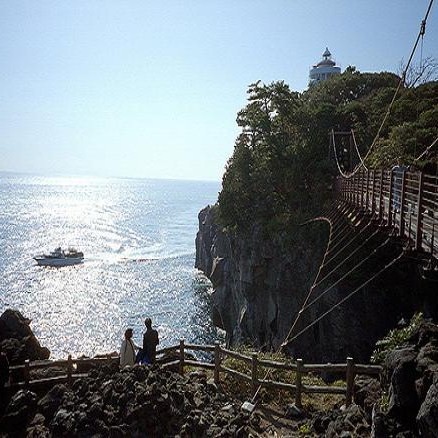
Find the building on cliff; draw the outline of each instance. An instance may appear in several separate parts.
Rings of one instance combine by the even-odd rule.
[[[341,73],[341,69],[331,57],[331,53],[327,47],[322,56],[324,58],[311,68],[309,74],[309,86],[313,85],[319,82],[327,80],[330,77]]]

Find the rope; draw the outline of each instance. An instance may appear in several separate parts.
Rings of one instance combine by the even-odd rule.
[[[336,304],[323,314],[315,320],[313,321],[291,339],[283,344],[286,346],[297,338],[329,314],[346,301],[368,284],[376,278],[393,265],[403,256],[404,252],[401,252],[399,256],[394,259],[375,274],[369,279]]]
[[[345,173],[342,169],[339,162],[336,146],[334,132],[333,128],[331,133],[332,135],[332,144],[333,146],[335,159],[339,173],[345,178],[347,179],[350,177],[349,174]]]
[[[327,251],[330,245],[332,232],[332,225],[330,221],[325,218],[321,217],[322,218],[316,218],[316,220],[320,220],[328,222],[330,227],[330,232],[329,239],[327,244],[326,251],[323,257],[323,259],[313,283],[302,305],[301,309],[298,313],[292,325],[283,342],[280,346],[283,346],[286,341],[289,337],[294,329],[298,321],[301,316],[302,312],[308,301],[315,287],[316,282],[317,282],[321,272],[328,251]]]
[[[303,311],[310,307],[325,295],[342,281],[346,278],[353,272],[364,264],[368,260],[374,255],[382,248],[388,244],[390,240],[390,237],[382,243],[366,257],[359,262],[345,274],[329,287],[327,288],[321,293],[303,309]]]
[[[425,151],[416,158],[415,157],[414,162],[417,162],[419,160],[430,151],[431,148],[437,144],[438,140],[438,136],[426,149]]]
[[[408,61],[402,74],[397,87],[383,119],[378,130],[376,135],[372,143],[364,157],[362,162],[366,161],[375,145],[380,137],[380,134],[384,126],[389,115],[398,93],[401,87],[405,82],[406,73],[410,65],[418,45],[420,38],[424,37],[427,19],[429,14],[434,0],[430,0],[427,11],[424,18],[421,23],[420,31],[419,32]],[[357,165],[350,174],[346,174],[341,170],[337,159],[336,151],[335,149],[335,154],[336,160],[340,173],[344,178],[348,179],[355,175],[362,166],[362,164]]]
[[[336,256],[341,252],[356,238],[358,233],[355,233],[355,229],[353,228],[351,229],[350,229],[348,233],[344,234],[343,238],[342,238],[338,241],[336,245],[332,246],[332,247],[328,252],[329,254],[333,252],[335,248],[336,248],[347,238],[352,234],[354,234],[354,237],[335,254],[335,256],[331,256],[329,260],[326,262],[328,263]],[[363,229],[359,232],[360,234],[363,230]],[[363,227],[366,228],[366,227],[367,226]]]
[[[364,169],[367,170],[369,169],[365,166],[364,160],[362,158],[357,145],[353,129],[351,129],[351,132],[355,149],[361,163],[362,167],[366,168]]]
[[[325,280],[335,271],[347,261],[357,252],[371,240],[379,231],[381,230],[377,229],[363,242],[358,246],[344,259],[334,268],[320,280],[319,281],[315,286],[319,285]]]

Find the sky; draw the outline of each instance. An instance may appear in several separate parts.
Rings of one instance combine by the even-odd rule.
[[[259,80],[266,83],[283,79],[294,90],[301,91],[307,88],[309,67],[319,61],[327,45],[342,70],[352,64],[360,71],[398,71],[401,59],[408,59],[430,0],[426,0],[215,0],[0,0],[0,171],[52,174],[209,180],[220,180],[239,131],[235,121],[237,113],[246,103],[248,85]],[[434,4],[428,19],[422,55],[438,57],[438,4]]]

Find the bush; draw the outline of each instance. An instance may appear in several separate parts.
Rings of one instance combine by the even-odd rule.
[[[371,358],[371,362],[378,364],[383,363],[388,353],[392,350],[399,347],[405,343],[419,326],[423,321],[423,314],[420,312],[413,315],[408,326],[401,328],[392,329],[383,339],[377,341],[375,350],[374,350]]]

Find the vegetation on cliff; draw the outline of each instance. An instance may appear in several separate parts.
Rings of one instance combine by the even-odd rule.
[[[282,81],[266,85],[259,82],[250,85],[248,91],[248,104],[237,114],[237,123],[242,129],[236,140],[234,152],[227,165],[219,198],[219,218],[224,226],[241,230],[248,229],[248,224],[256,222],[266,225],[267,231],[276,230],[292,223],[296,223],[318,212],[331,199],[332,187],[337,171],[330,148],[329,131],[353,131],[362,156],[373,141],[399,83],[399,77],[391,73],[361,73],[351,66],[342,74],[334,77],[302,93],[294,92]],[[387,120],[369,158],[370,164],[375,167],[392,165],[399,159],[409,165],[438,135],[438,82],[429,82],[414,88],[401,88]]]

